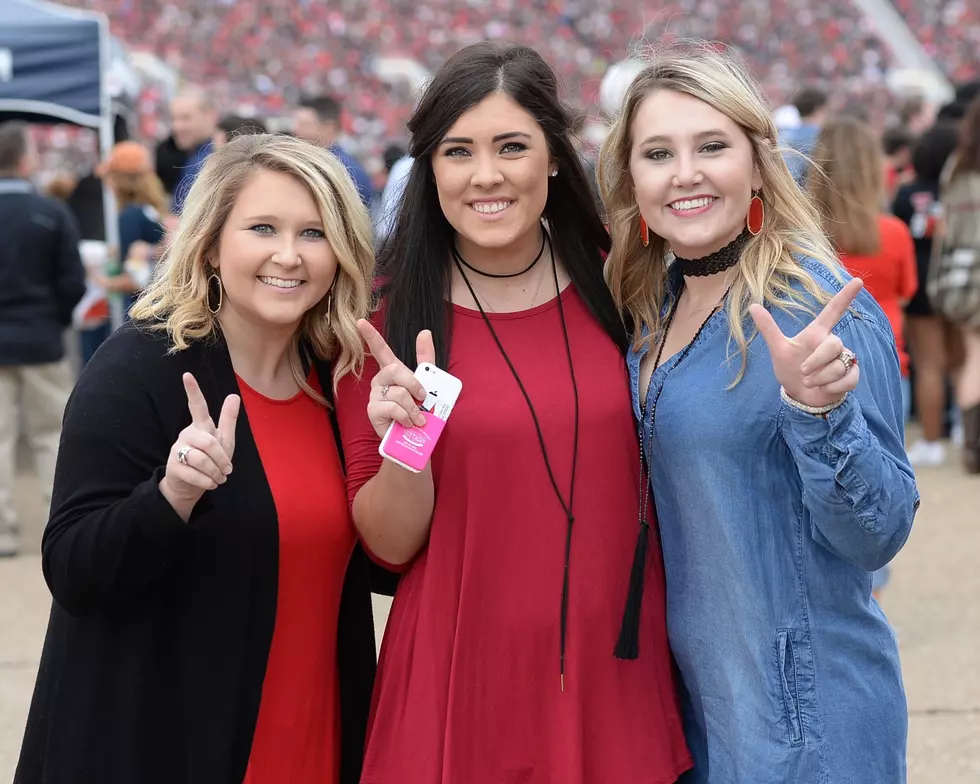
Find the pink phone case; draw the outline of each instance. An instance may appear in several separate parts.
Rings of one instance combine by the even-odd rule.
[[[429,413],[424,426],[407,428],[396,422],[392,425],[392,430],[385,443],[384,454],[404,464],[417,471],[423,471],[447,422]]]

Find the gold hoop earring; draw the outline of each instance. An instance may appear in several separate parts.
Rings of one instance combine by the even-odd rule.
[[[331,323],[332,299],[332,289],[328,291],[328,295],[326,313],[326,323],[329,327]]]
[[[217,315],[221,308],[223,303],[223,289],[220,278],[216,273],[212,273],[207,282],[206,305],[209,311],[213,315]],[[217,280],[218,302],[216,307],[212,307],[211,303],[211,299],[212,280]]]

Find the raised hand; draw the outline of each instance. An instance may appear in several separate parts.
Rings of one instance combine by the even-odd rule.
[[[380,369],[371,382],[371,392],[367,409],[368,416],[378,436],[383,438],[391,422],[396,421],[407,427],[424,426],[425,418],[417,403],[425,400],[426,391],[415,377],[414,372],[405,366],[395,355],[381,335],[368,320],[358,320],[358,329]],[[435,363],[435,351],[431,331],[425,330],[418,334],[416,346],[417,363]]]
[[[863,280],[856,278],[847,283],[812,322],[794,337],[784,335],[768,311],[760,305],[751,305],[749,312],[769,349],[775,376],[791,398],[807,406],[822,407],[837,403],[858,384],[860,372],[857,362],[849,363],[841,358],[846,349],[841,339],[832,332],[863,287]]]
[[[235,448],[235,434],[241,403],[239,395],[228,395],[222,407],[217,426],[210,416],[205,398],[192,374],[184,373],[183,382],[192,421],[178,436],[170,451],[164,479],[160,482],[160,490],[178,513],[186,520],[194,506],[206,491],[214,489],[225,482],[232,471],[232,459]]]

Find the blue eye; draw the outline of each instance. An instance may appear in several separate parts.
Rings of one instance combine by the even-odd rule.
[[[705,145],[701,150],[708,153],[713,153],[720,152],[725,149],[729,146],[721,142],[712,142]]]
[[[303,236],[314,239],[321,239],[325,238],[325,234],[322,230],[310,228],[303,231]]]
[[[662,149],[657,149],[649,151],[646,155],[646,157],[651,160],[656,162],[660,162],[665,161],[669,154],[668,152]]]
[[[259,234],[263,234],[274,233],[273,227],[268,224],[256,224],[258,225],[251,226],[250,230],[255,232]]]

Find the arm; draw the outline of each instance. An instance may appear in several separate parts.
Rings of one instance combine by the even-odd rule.
[[[852,563],[871,572],[892,559],[907,539],[920,499],[903,444],[903,413],[897,352],[889,333],[871,318],[845,318],[835,331],[846,346],[856,353],[861,364],[861,382],[840,407],[821,418],[783,405],[780,421],[783,435],[799,471],[803,488],[803,502],[812,517],[814,540]],[[876,308],[868,296],[862,304]]]
[[[411,561],[423,547],[428,537],[434,503],[434,489],[430,466],[419,474],[415,474],[381,457],[378,451],[380,439],[366,412],[371,394],[371,377],[379,372],[378,364],[368,357],[361,379],[349,375],[340,381],[336,399],[338,421],[347,462],[348,496],[355,525],[369,554],[383,565],[397,568]]]
[[[899,295],[899,301],[903,308],[912,298],[918,290],[919,284],[915,246],[910,233],[906,231],[901,234],[899,250],[899,267],[901,271],[901,279]]]
[[[189,532],[187,525],[159,491],[175,430],[168,433],[149,391],[160,384],[158,375],[146,369],[148,346],[128,333],[110,341],[85,368],[66,409],[54,486],[51,515],[42,540],[42,565],[44,576],[56,602],[70,614],[81,615],[92,614],[138,600],[139,595],[171,569]]]
[[[72,314],[75,307],[84,295],[86,290],[85,271],[80,257],[79,246],[80,237],[78,228],[71,213],[66,208],[61,211],[59,231],[58,259],[56,265],[56,275],[55,288],[61,322],[66,326],[72,324]]]

